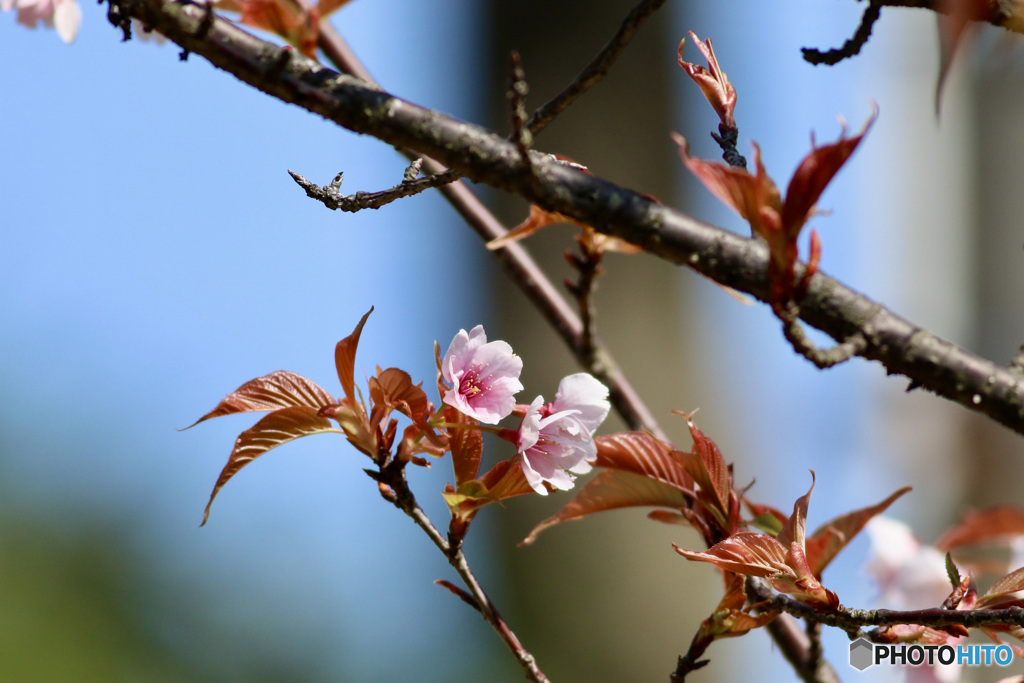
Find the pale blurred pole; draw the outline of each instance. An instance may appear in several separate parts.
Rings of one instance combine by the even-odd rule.
[[[1020,49],[1000,31],[984,31],[970,57],[970,98],[976,123],[972,136],[976,147],[972,189],[976,192],[974,265],[977,276],[972,291],[976,327],[972,347],[987,357],[1006,363],[1019,353],[1024,340],[1024,194],[1020,190],[1024,169],[1024,129],[1019,125],[1024,107],[1024,74],[1020,71]],[[1024,443],[1019,436],[981,419],[974,419],[968,470],[964,478],[970,506],[980,507],[996,503],[1024,504],[1021,483],[1024,479]]]
[[[690,592],[713,593],[717,582],[711,572],[695,571],[672,550],[670,543],[696,543],[692,532],[650,522],[638,511],[606,513],[544,534],[533,548],[514,548],[533,525],[570,499],[564,494],[545,499],[514,500],[493,514],[505,539],[496,545],[508,570],[511,622],[552,680],[606,682],[666,680],[704,614],[688,610]],[[568,155],[604,177],[672,203],[680,163],[669,138],[671,81],[682,75],[674,61],[679,36],[670,30],[671,15],[664,10],[648,22],[607,78],[579,100],[536,139],[537,149]],[[610,347],[660,423],[682,447],[690,446],[683,421],[670,415],[671,408],[694,409],[702,392],[695,384],[686,335],[693,332],[681,283],[696,278],[652,257],[610,255],[597,294],[597,333]],[[535,109],[564,88],[612,36],[635,2],[491,0],[490,50],[493,102],[490,124],[498,130],[510,130],[505,93],[509,79],[509,51],[519,50],[530,87],[528,106]],[[496,275],[495,290],[500,302],[495,336],[507,339],[524,359],[524,401],[554,394],[560,377],[579,370],[554,334],[506,280]],[[554,226],[525,242],[557,281],[574,276],[561,254],[572,244],[573,227]],[[526,204],[501,198],[493,203],[509,226],[527,217]],[[624,425],[615,418],[602,431],[621,430]]]

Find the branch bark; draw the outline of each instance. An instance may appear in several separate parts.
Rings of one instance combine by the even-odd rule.
[[[208,15],[203,6],[166,0],[112,0],[112,12],[138,18],[185,48],[268,94],[321,115],[343,127],[431,157],[472,180],[514,193],[545,209],[568,215],[607,234],[623,238],[668,261],[688,266],[721,283],[767,301],[767,250],[762,244],[692,218],[624,188],[558,163],[543,153],[530,152],[530,164],[524,164],[515,145],[486,129],[407,102],[351,76],[341,75],[286,48],[278,47],[252,36],[231,23]],[[921,387],[982,414],[1024,435],[1024,379],[1012,370],[971,353],[919,327],[820,272],[811,279],[806,298],[800,304],[801,319],[841,342],[859,333],[867,342],[857,355],[881,363],[888,373],[909,377],[912,387]]]

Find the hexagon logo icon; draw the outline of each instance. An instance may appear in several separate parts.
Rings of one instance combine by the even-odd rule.
[[[852,667],[862,671],[873,665],[873,646],[870,642],[863,638],[859,638],[850,644],[849,657],[849,662]]]

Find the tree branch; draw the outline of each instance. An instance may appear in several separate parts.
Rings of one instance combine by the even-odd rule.
[[[535,683],[548,683],[548,679],[538,667],[534,658],[520,643],[487,595],[471,570],[461,548],[453,548],[433,525],[417,502],[408,484],[405,472],[405,463],[398,460],[390,460],[378,470],[365,470],[379,485],[382,497],[409,516],[426,534],[447,559],[468,589],[468,593],[443,580],[437,583],[447,588],[476,610],[496,631],[516,658],[529,680]]]
[[[664,259],[693,268],[723,284],[768,301],[767,251],[764,245],[694,219],[616,185],[558,163],[537,152],[530,152],[531,164],[524,164],[515,145],[487,130],[404,101],[352,77],[341,75],[319,64],[254,37],[229,22],[215,18],[204,39],[197,37],[205,12],[200,5],[159,0],[112,0],[112,6],[140,19],[195,54],[273,96],[315,112],[344,127],[433,158],[473,180],[512,192],[547,210],[565,214],[604,233],[622,238]],[[868,341],[858,355],[881,363],[889,374],[903,374],[917,385],[984,415],[1024,435],[1024,382],[1019,374],[968,352],[915,325],[820,272],[810,279],[807,295],[801,303],[801,319],[842,342],[859,333]],[[579,320],[559,297],[566,314],[559,319],[574,329],[559,331],[572,340],[579,334]]]
[[[891,7],[925,9],[942,14],[961,14],[968,20],[1000,26],[1010,31],[1018,33],[1024,33],[1024,19],[1015,11],[1016,3],[1012,0],[988,0],[984,2],[946,2],[942,0],[878,0],[877,4],[881,7]]]

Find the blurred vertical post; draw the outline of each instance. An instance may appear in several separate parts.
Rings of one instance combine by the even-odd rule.
[[[693,532],[647,521],[640,511],[607,513],[546,532],[531,549],[514,548],[532,526],[570,500],[566,493],[544,499],[514,500],[493,517],[503,539],[496,544],[506,570],[515,627],[552,680],[665,680],[709,606],[699,601],[689,610],[691,591],[714,595],[716,579],[711,572],[695,571],[672,550],[670,543],[696,543]],[[535,140],[537,150],[567,155],[604,177],[672,204],[680,162],[670,138],[672,78],[683,77],[674,57],[679,38],[670,28],[671,15],[664,9],[649,20],[606,78],[561,115]],[[607,255],[597,293],[597,335],[608,344],[657,419],[681,448],[690,447],[683,420],[670,416],[670,409],[696,409],[701,391],[694,383],[687,338],[691,331],[683,281],[694,282],[693,276],[647,255]],[[564,89],[614,34],[636,2],[492,0],[488,41],[493,93],[508,89],[510,51],[519,51],[529,86],[528,109],[533,110]],[[494,287],[500,298],[495,336],[507,339],[524,360],[525,403],[540,393],[551,399],[562,376],[579,370],[561,342],[506,280]],[[556,281],[576,276],[563,257],[578,229],[571,226],[551,226],[524,242]],[[527,218],[527,204],[500,196],[492,204],[509,227]],[[506,98],[495,97],[489,125],[499,131],[511,130]],[[607,433],[625,428],[615,417],[601,430]]]

